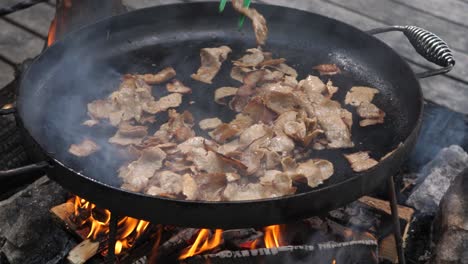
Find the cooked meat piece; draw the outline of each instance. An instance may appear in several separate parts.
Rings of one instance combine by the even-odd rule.
[[[262,81],[267,72],[266,70],[256,70],[254,71],[253,71],[246,73],[243,79],[243,83],[246,85],[243,87],[247,87],[251,89],[252,89],[256,86],[258,82]],[[251,93],[246,93],[242,91],[242,88],[239,88],[238,95],[242,96],[245,95],[251,95]]]
[[[177,80],[173,80],[173,81],[167,84],[166,83],[166,87],[167,91],[173,93],[188,94],[192,92],[192,89],[186,86],[181,82]]]
[[[157,186],[150,186],[146,192],[146,194],[154,196],[159,196],[166,197],[168,194],[168,192],[162,188]]]
[[[271,67],[279,71],[284,73],[285,74],[293,77],[297,77],[298,75],[297,71],[293,68],[284,63]]]
[[[243,82],[243,80],[245,76],[245,74],[253,70],[249,69],[250,68],[237,67],[233,66],[230,74],[231,78],[240,82]]]
[[[149,74],[137,75],[137,77],[142,78],[146,83],[151,85],[155,84],[159,84],[167,81],[176,76],[176,72],[172,67],[168,67],[155,74]]]
[[[278,59],[266,59],[257,66],[263,67],[266,66],[274,66],[285,63],[287,59],[281,58]]]
[[[249,101],[249,96],[243,96],[235,95],[231,100],[228,105],[229,105],[229,108],[237,112],[242,112],[244,108],[247,104]]]
[[[265,70],[266,73],[264,75],[261,81],[263,83],[276,83],[280,82],[285,78],[285,74],[279,71],[275,71]]]
[[[217,48],[207,48],[201,49],[200,53],[201,61],[201,66],[198,70],[196,74],[192,74],[191,77],[196,80],[206,83],[211,84],[213,79],[219,71],[223,62],[227,59],[228,54],[232,51],[229,47],[225,46],[221,46]]]
[[[215,102],[219,104],[226,105],[226,103],[225,98],[229,97],[234,96],[237,94],[238,88],[232,87],[222,87],[215,90],[215,94],[214,98]]]
[[[197,199],[198,187],[198,186],[196,182],[193,177],[189,174],[185,174],[183,175],[182,188],[182,193],[186,196],[187,200],[193,200]]]
[[[302,163],[299,163],[296,169],[296,175],[292,178],[297,179],[304,176],[307,180],[307,184],[312,188],[317,186],[323,183],[323,181],[331,177],[334,172],[334,168],[332,163],[326,160],[312,159]]]
[[[370,157],[368,152],[361,151],[356,153],[350,154],[346,154],[344,155],[350,164],[352,169],[356,172],[360,172],[365,171],[373,167],[378,164],[378,162]]]
[[[270,169],[274,169],[281,165],[281,157],[277,152],[267,150],[269,151],[265,151],[265,169],[272,170]]]
[[[220,201],[222,197],[222,193],[227,183],[226,173],[200,173],[202,174],[195,175],[194,178],[199,187],[197,194],[197,200],[210,201]]]
[[[248,146],[249,145],[256,140],[268,134],[267,127],[264,125],[258,124],[254,124],[256,125],[251,126],[242,132],[240,135],[239,141],[240,145]]]
[[[197,169],[202,172],[213,173],[222,173],[226,172],[226,163],[215,153],[211,151],[207,151],[203,148],[192,148],[191,152],[187,154],[189,160],[193,161]]]
[[[182,176],[176,173],[170,171],[164,170],[165,171],[156,172],[154,176],[153,176],[151,180],[152,184],[156,186],[161,188],[166,194],[171,194],[176,195],[181,193],[182,191]]]
[[[242,177],[239,174],[235,173],[226,173],[226,180],[229,182],[231,182],[239,180]]]
[[[269,124],[273,122],[273,121],[276,117],[276,114],[265,106],[264,100],[260,97],[256,96],[256,97],[252,98],[243,110],[243,113],[246,114],[256,123],[261,122],[265,124]]]
[[[291,173],[295,174],[296,172],[297,164],[295,160],[291,157],[286,157],[281,160],[282,170],[287,173]]]
[[[145,126],[134,126],[128,123],[129,122],[124,122],[119,125],[119,128],[115,135],[109,139],[110,143],[119,145],[123,146],[132,145],[136,145],[140,144],[147,135],[149,129]]]
[[[107,100],[95,100],[87,105],[88,110],[88,114],[94,119],[108,119],[111,112],[114,110],[111,103]]]
[[[132,189],[130,190],[139,191],[147,186],[149,178],[153,177],[154,173],[162,167],[164,159],[167,157],[166,153],[157,147],[153,147],[142,150],[141,155],[138,160],[134,161],[127,166],[122,166],[119,170],[119,177]]]
[[[77,144],[72,144],[69,149],[69,153],[79,157],[85,157],[90,155],[100,150],[100,146],[98,145],[93,141],[89,139],[84,139],[81,143]]]
[[[210,140],[206,139],[202,137],[192,137],[183,142],[178,145],[178,149],[184,154],[188,154],[189,153],[195,148],[200,148],[204,149],[206,144],[212,147],[216,144]]]
[[[258,45],[265,45],[268,36],[268,32],[267,23],[265,19],[256,9],[252,8],[247,8],[243,6],[243,0],[232,0],[232,4],[235,10],[240,13],[252,20],[253,27],[256,37],[257,46]]]
[[[328,93],[326,97],[329,99],[337,92],[338,92],[338,87],[334,86],[333,87],[333,83],[330,79],[326,84],[327,92]]]
[[[294,139],[298,141],[304,141],[307,132],[306,127],[304,122],[290,121],[286,123],[285,124],[283,130],[285,134]]]
[[[295,145],[293,140],[287,136],[281,135],[275,137],[270,140],[270,144],[268,148],[269,150],[282,153],[284,154],[289,153],[294,150],[295,146]]]
[[[328,100],[329,101],[324,101],[320,104],[314,107],[316,116],[318,121],[326,136],[328,141],[328,148],[349,148],[355,146],[351,139],[351,133],[349,124],[351,115],[347,110],[341,108],[340,104],[334,101]]]
[[[172,93],[168,95],[160,98],[159,100],[155,102],[155,101],[150,102],[144,110],[149,113],[154,114],[155,114],[159,112],[165,111],[170,108],[174,108],[179,106],[182,102],[182,94],[178,93]]]
[[[314,67],[312,68],[320,73],[320,75],[333,75],[341,73],[341,71],[339,67],[335,64],[321,64]]]
[[[256,173],[261,169],[263,164],[262,160],[263,160],[265,153],[266,152],[260,149],[250,149],[243,152],[242,151],[241,158],[241,162],[247,167],[246,172],[247,175],[252,175]]]
[[[94,119],[91,119],[84,121],[82,124],[86,126],[91,127],[95,126],[99,124],[99,121]]]
[[[208,119],[201,120],[199,123],[199,127],[203,130],[212,130],[216,128],[223,123],[222,122],[219,118],[206,118]]]
[[[284,78],[283,85],[288,86],[294,88],[296,88],[298,85],[297,77],[289,76],[286,75]]]
[[[279,114],[285,113],[285,112],[294,110],[298,105],[297,101],[293,93],[291,92],[286,92],[270,91],[266,96],[265,102],[267,107],[276,113]]]
[[[217,150],[220,153],[224,155],[228,155],[228,156],[234,152],[235,152],[240,148],[239,141],[238,139],[234,139],[234,140],[219,146]]]
[[[376,89],[368,87],[358,86],[356,86],[351,88],[349,92],[346,94],[345,103],[345,104],[349,104],[355,106],[359,106],[361,103],[366,102],[371,102],[376,94],[380,92]]]
[[[241,58],[239,60],[233,61],[233,65],[235,66],[242,67],[255,67],[259,65],[260,63],[264,61],[264,57],[263,53],[260,49],[254,48],[250,49],[248,49],[247,52],[248,54],[245,55]]]
[[[270,171],[265,171],[264,176],[260,178],[260,184],[265,187],[269,187],[273,190],[269,190],[268,198],[272,198],[292,194],[295,192],[295,188],[293,187],[291,178],[286,174],[282,172],[275,170],[268,170]]]
[[[316,76],[310,75],[305,79],[300,81],[298,85],[310,98],[310,93],[318,93],[320,94],[326,90],[326,85]]]
[[[240,130],[235,128],[229,124],[221,124],[214,130],[208,133],[216,142],[223,143],[237,135],[240,131]]]
[[[248,116],[243,114],[237,114],[234,120],[232,120],[229,124],[235,129],[242,131],[248,128],[249,127],[254,123],[252,119]]]
[[[360,121],[360,126],[363,127],[376,124],[380,124],[384,122],[384,118],[386,114],[383,111],[373,104],[368,102],[362,102],[357,108],[357,112],[360,117],[361,117],[365,119]]]

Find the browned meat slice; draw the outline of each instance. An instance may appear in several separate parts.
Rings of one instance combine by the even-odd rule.
[[[236,66],[232,67],[230,75],[232,79],[236,80],[242,83],[245,76],[245,74],[253,70],[249,69],[251,68],[238,67],[234,67]]]
[[[291,92],[287,92],[271,91],[266,95],[265,102],[267,107],[273,111],[278,114],[281,114],[286,112],[295,110],[295,109],[298,105],[297,101],[293,93]]]
[[[178,93],[173,93],[166,96],[162,97],[157,101],[153,101],[146,105],[147,106],[143,109],[148,113],[155,114],[160,112],[165,111],[170,108],[174,108],[179,106],[182,102],[182,94]]]
[[[297,71],[295,69],[284,63],[271,67],[285,74],[293,77],[297,77],[298,75]]]
[[[329,99],[337,92],[338,92],[338,87],[334,86],[333,87],[333,82],[330,80],[326,83],[327,93],[326,97]]]
[[[363,127],[372,125],[376,124],[380,124],[384,123],[384,119],[386,114],[383,111],[373,104],[368,102],[362,102],[357,108],[357,112],[360,117],[364,118],[364,119],[360,121],[360,126]]]
[[[147,186],[150,178],[153,177],[154,173],[162,167],[164,159],[166,159],[166,153],[157,147],[151,147],[141,151],[141,155],[138,160],[134,161],[127,166],[122,166],[119,170],[119,176],[123,181],[127,189],[134,191],[140,191]]]
[[[376,94],[380,92],[376,89],[368,87],[360,86],[356,86],[351,88],[349,92],[346,94],[345,103],[348,104],[355,106],[359,106],[361,103],[366,102],[371,102]]]
[[[215,90],[215,94],[214,98],[215,102],[219,104],[226,105],[226,103],[225,98],[229,97],[234,96],[237,94],[238,88],[232,87],[222,87]]]
[[[216,128],[223,123],[222,122],[219,118],[206,118],[208,119],[201,120],[199,123],[199,127],[203,130],[212,130]]]
[[[286,62],[286,59],[282,58],[278,58],[280,59],[266,59],[257,66],[261,66],[262,67],[267,66],[276,66],[282,64]]]
[[[165,85],[168,92],[174,93],[187,94],[192,92],[192,89],[186,86],[181,82],[177,80],[173,80],[173,81]]]
[[[113,110],[112,104],[107,100],[95,100],[87,105],[88,110],[88,114],[94,119],[105,119],[109,118],[110,114]]]
[[[261,97],[257,96],[253,98],[252,98],[244,108],[243,113],[247,115],[255,122],[261,122],[267,124],[269,124],[273,122],[277,116],[276,113],[267,108],[264,101]]]
[[[207,48],[201,49],[200,53],[201,61],[201,66],[198,70],[196,74],[192,74],[191,77],[196,80],[206,83],[211,84],[213,79],[219,71],[223,62],[227,59],[228,54],[233,50],[226,46],[222,46],[217,48]]]
[[[257,84],[258,83],[263,80],[264,76],[268,73],[267,72],[266,70],[256,70],[254,71],[253,71],[246,73],[243,79],[244,87],[249,87],[247,88],[253,89]],[[238,95],[249,95],[252,93],[242,93],[242,88],[243,87],[239,88]]]
[[[109,139],[110,143],[124,146],[131,145],[136,145],[140,144],[147,135],[148,133],[148,128],[145,126],[134,126],[128,123],[128,122],[124,122],[119,125],[119,128],[115,135]]]
[[[275,170],[269,170],[264,172],[264,176],[259,179],[261,185],[265,188],[264,192],[265,191],[269,198],[279,197],[295,193],[295,188],[293,187],[291,178],[285,173]]]
[[[151,85],[155,84],[159,84],[167,81],[176,76],[176,72],[172,67],[168,67],[155,74],[149,74],[135,75],[138,77],[143,79],[146,83]]]
[[[324,181],[332,176],[334,172],[334,168],[332,163],[326,160],[312,159],[305,162],[298,164],[296,171],[296,175],[293,176],[294,179],[298,179],[301,177],[306,177],[307,183],[310,187],[315,187],[323,183]]]
[[[187,200],[195,200],[197,199],[198,191],[199,190],[198,185],[192,175],[188,174],[184,174],[183,176],[182,187],[182,192],[186,197]]]
[[[355,146],[351,139],[350,123],[352,120],[351,113],[346,110],[342,108],[340,104],[334,101],[328,100],[330,101],[325,101],[320,104],[315,106],[315,114],[320,125],[325,134],[328,141],[328,148],[349,148]]]
[[[85,121],[81,124],[89,127],[91,127],[95,126],[99,124],[99,121],[94,119],[90,119]]]
[[[69,149],[69,152],[74,155],[80,157],[85,157],[90,155],[100,150],[100,146],[99,146],[93,141],[89,139],[84,139],[81,143],[77,144],[72,144]]]
[[[247,146],[249,145],[256,140],[265,136],[269,134],[267,126],[260,124],[255,124],[246,129],[240,134],[239,141],[240,145],[244,145]]]
[[[335,64],[321,64],[314,67],[312,68],[320,73],[320,75],[333,75],[341,73],[341,71],[339,67]]]
[[[263,52],[260,49],[254,48],[250,49],[248,49],[247,52],[248,54],[245,55],[241,58],[237,60],[233,61],[233,65],[240,67],[255,67],[259,65],[259,64],[263,62],[264,58]]]
[[[298,85],[308,96],[310,100],[311,98],[312,93],[318,93],[320,94],[326,90],[326,85],[316,76],[310,75],[305,79],[300,81]]]
[[[252,20],[253,27],[256,37],[257,46],[258,45],[265,45],[268,35],[268,31],[266,19],[256,10],[252,8],[245,8],[243,5],[244,0],[232,0],[232,4],[235,10],[240,13]]]
[[[150,183],[151,183],[154,188],[154,186],[158,187],[162,190],[164,194],[169,194],[176,195],[181,193],[182,191],[183,184],[182,180],[182,176],[178,174],[171,171],[163,170],[164,171],[156,172],[154,175],[151,179]],[[147,191],[148,194],[153,195],[159,195],[162,193],[148,192]]]
[[[208,134],[216,141],[220,143],[223,143],[237,135],[240,131],[240,130],[234,127],[229,124],[222,124]]]
[[[356,153],[350,154],[346,154],[344,155],[350,164],[352,169],[356,172],[360,172],[365,171],[373,167],[378,164],[378,162],[370,157],[368,152],[361,151]]]
[[[270,140],[270,144],[268,147],[269,150],[285,154],[289,153],[293,151],[295,147],[294,141],[290,138],[288,136],[280,135],[275,137]]]
[[[217,150],[220,153],[224,155],[229,155],[237,151],[240,147],[238,138],[229,142],[219,146]]]

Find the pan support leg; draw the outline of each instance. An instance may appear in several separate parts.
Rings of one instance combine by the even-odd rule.
[[[106,258],[106,262],[107,264],[111,264],[116,263],[115,249],[117,232],[118,222],[119,216],[115,214],[111,213],[111,216],[109,226],[108,248],[108,253]]]
[[[400,222],[398,213],[397,198],[396,190],[394,181],[394,177],[392,176],[393,177],[389,177],[388,184],[388,189],[390,200],[390,205],[391,209],[394,232],[394,234],[396,243],[396,247],[398,255],[398,260],[399,264],[405,264],[405,260],[403,246],[403,239],[402,241]]]

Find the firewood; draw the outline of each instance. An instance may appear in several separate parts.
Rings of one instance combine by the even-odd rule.
[[[187,243],[193,236],[199,232],[199,229],[189,228],[182,230],[173,236],[159,247],[158,253],[161,255],[169,255],[188,246],[189,244]]]
[[[99,246],[99,242],[92,242],[92,241],[88,239],[83,241],[72,249],[69,253],[67,257],[67,261],[68,260],[70,264],[82,264],[84,263],[97,254]]]

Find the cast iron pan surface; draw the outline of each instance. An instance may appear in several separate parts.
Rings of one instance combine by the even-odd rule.
[[[86,104],[96,99],[104,98],[118,87],[122,75],[128,73],[154,73],[170,65],[177,70],[177,78],[193,90],[192,96],[184,96],[184,103],[177,111],[190,110],[197,120],[217,116],[229,122],[236,113],[213,102],[214,90],[222,86],[240,86],[238,82],[230,78],[231,60],[240,57],[246,49],[255,47],[254,35],[249,23],[239,32],[236,27],[237,15],[230,9],[219,15],[216,3],[195,3],[156,7],[135,11],[108,19],[70,34],[47,50],[36,60],[22,80],[18,101],[19,115],[27,131],[49,156],[53,165],[48,172],[49,176],[74,193],[114,212],[160,223],[186,226],[231,228],[259,226],[296,220],[325,212],[350,202],[373,190],[395,172],[414,144],[420,121],[422,98],[419,84],[407,63],[384,43],[357,29],[338,21],[315,14],[276,6],[254,5],[269,21],[270,36],[264,50],[273,52],[276,57],[284,57],[299,73],[299,79],[305,78],[315,64],[336,63],[343,70],[342,74],[330,77],[334,84],[340,88],[334,99],[343,102],[346,92],[354,85],[372,86],[380,91],[373,102],[387,113],[384,125],[360,128],[355,108],[344,106],[353,113],[352,135],[356,146],[352,149],[313,151],[311,157],[328,159],[334,163],[335,174],[323,184],[313,189],[303,188],[299,194],[274,199],[239,202],[216,202],[182,201],[149,196],[120,189],[121,182],[116,173],[123,160],[122,152],[106,142],[115,132],[115,128],[91,129],[80,124],[88,118]],[[211,86],[189,78],[200,66],[199,49],[227,45],[234,50]],[[370,151],[374,158],[378,159],[398,147],[397,152],[370,170],[360,173],[353,172],[342,154],[362,150]],[[87,136],[102,146],[102,150],[87,158],[78,158],[68,153],[69,144],[78,143]],[[152,92],[159,98],[167,93],[164,85],[156,85]],[[158,123],[150,133],[167,120],[167,113],[157,114]]]

